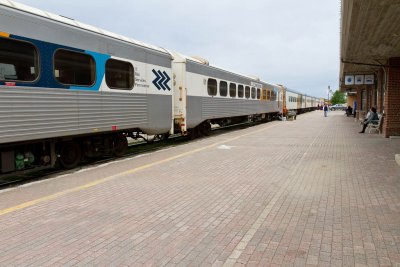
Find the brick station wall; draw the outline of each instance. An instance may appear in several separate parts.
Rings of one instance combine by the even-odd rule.
[[[373,105],[373,97],[374,85],[365,85],[365,88],[367,96],[367,103],[365,109],[366,112],[368,112]]]
[[[356,98],[357,104],[357,111],[356,118],[359,119],[363,117],[361,115],[360,117],[362,111],[361,108],[361,96],[362,88],[358,87],[356,89],[357,94]]]
[[[380,69],[376,72],[377,78],[377,96],[375,93],[375,97],[377,97],[377,106],[376,104],[377,112],[379,113],[383,113],[384,109],[384,101],[383,97],[384,91],[384,79],[385,81],[384,71],[381,69]],[[385,119],[382,123],[382,132],[385,124]]]
[[[377,77],[378,81],[377,85],[378,87],[378,93],[377,110],[380,113],[384,112],[383,111],[383,105],[382,107],[383,101],[382,97],[383,95],[383,88],[384,76],[384,72],[381,68],[377,73]]]
[[[400,58],[390,58],[388,62],[389,67],[387,73],[387,89],[385,95],[385,114],[386,114],[384,126],[383,131],[385,137],[394,136],[400,136]]]

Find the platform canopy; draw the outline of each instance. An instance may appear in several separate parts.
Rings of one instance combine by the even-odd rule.
[[[340,84],[343,91],[344,83],[343,83],[345,75],[350,74],[357,74],[372,73],[382,65],[386,65],[389,58],[396,57],[400,57],[400,0],[341,0],[341,50],[340,55],[341,59],[340,74]]]

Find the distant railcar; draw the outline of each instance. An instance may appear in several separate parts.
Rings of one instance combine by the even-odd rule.
[[[293,111],[297,113],[295,114],[300,114],[302,113],[316,110],[319,102],[316,97],[309,96],[294,90],[281,86],[283,91],[285,92],[283,93],[284,99],[284,109],[288,111]]]

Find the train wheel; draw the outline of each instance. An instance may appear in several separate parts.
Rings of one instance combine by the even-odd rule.
[[[162,142],[164,142],[168,141],[170,135],[168,131],[167,133],[162,134],[158,134],[156,137],[157,139],[158,140]]]
[[[189,137],[192,141],[193,140],[201,136],[201,134],[199,128],[200,127],[196,127],[192,129],[191,129],[189,133]]]
[[[71,169],[76,167],[81,162],[82,152],[80,146],[76,142],[72,141],[67,141],[69,142],[64,142],[61,147],[59,154],[59,162],[62,167],[67,169]]]
[[[127,138],[123,135],[122,134],[116,136],[113,141],[113,155],[117,157],[120,157],[124,155],[127,151],[128,147],[128,143]]]
[[[164,142],[167,141],[170,135],[168,131],[167,133],[161,134],[156,135],[154,139]]]
[[[170,134],[169,132],[162,134],[162,136],[161,140],[165,142],[166,141],[168,141]]]
[[[211,124],[208,122],[204,122],[201,126],[201,130],[200,130],[203,135],[205,136],[209,136],[211,132]]]

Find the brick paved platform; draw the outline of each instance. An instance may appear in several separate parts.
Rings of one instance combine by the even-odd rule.
[[[376,134],[358,134],[360,127],[353,119],[343,116],[343,112],[331,112],[327,118],[319,111],[298,116],[296,121],[274,122],[198,140],[187,144],[113,163],[79,171],[44,181],[0,192],[0,266],[145,266],[243,266],[395,266],[400,264],[400,167],[396,164],[394,155],[400,153],[400,139],[386,139]]]

